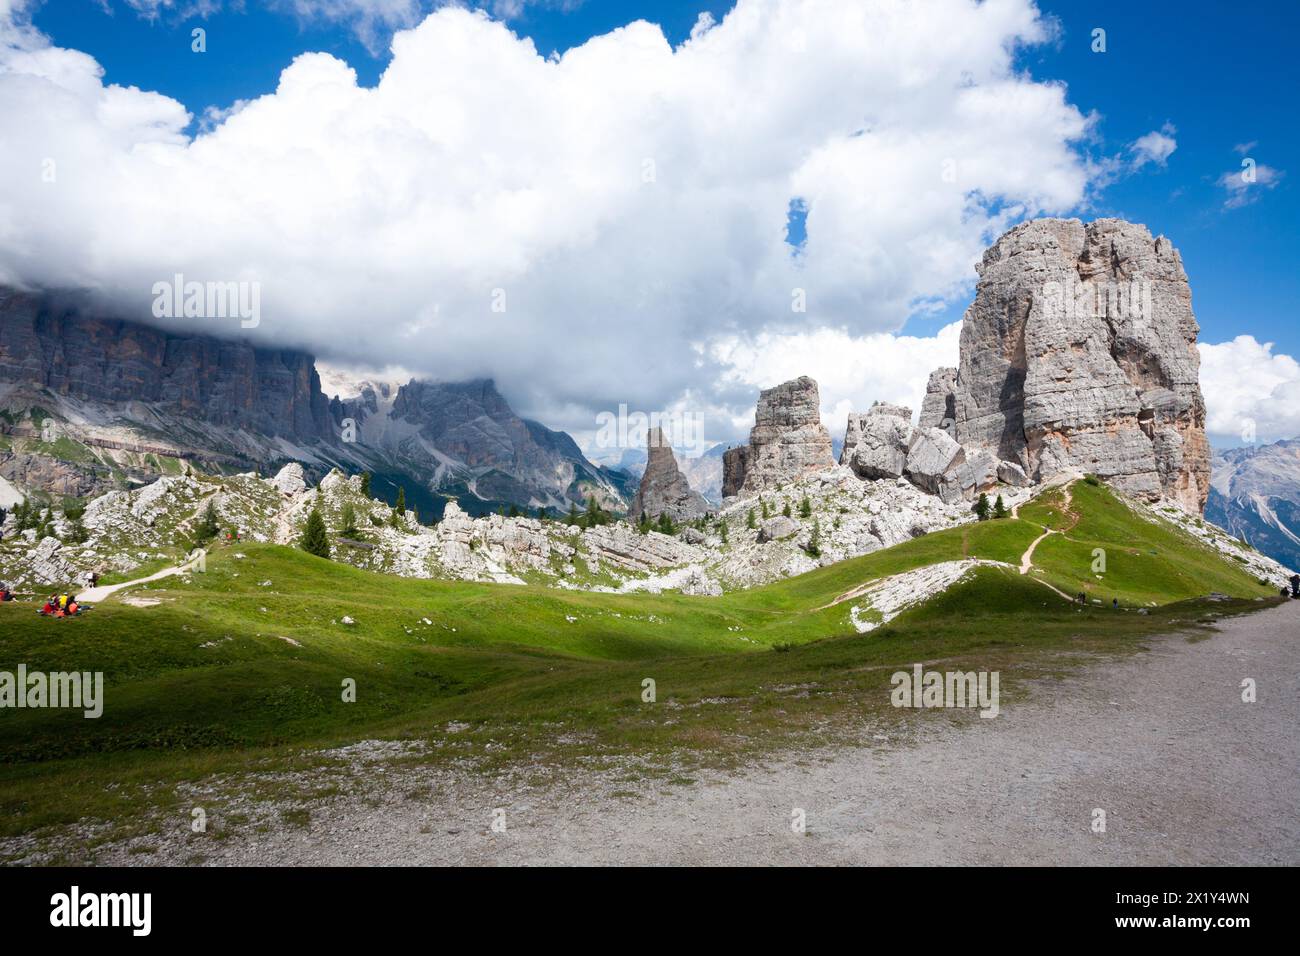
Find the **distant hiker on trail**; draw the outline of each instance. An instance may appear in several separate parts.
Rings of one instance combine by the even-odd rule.
[[[1079,592],[1077,595],[1076,600],[1078,604],[1082,605],[1086,604],[1086,596],[1084,592]]]
[[[1300,598],[1300,574],[1295,574],[1290,578],[1291,596],[1294,598]]]
[[[1119,603],[1117,598],[1113,598],[1113,608],[1117,610],[1119,607]]]
[[[0,583],[0,603],[6,602],[14,600],[14,594],[7,584]]]

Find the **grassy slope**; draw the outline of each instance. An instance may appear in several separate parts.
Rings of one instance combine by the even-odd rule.
[[[0,834],[92,814],[125,817],[137,806],[135,784],[193,777],[268,756],[286,760],[290,744],[328,745],[376,735],[409,735],[445,744],[450,720],[472,725],[457,742],[496,740],[495,760],[547,754],[562,726],[600,752],[706,751],[716,759],[823,729],[828,715],[893,722],[903,717],[887,705],[887,674],[916,660],[945,659],[1029,673],[1057,667],[1060,650],[1113,650],[1133,646],[1133,638],[1203,613],[1175,607],[1144,616],[1072,607],[1040,585],[1009,570],[992,568],[870,635],[855,635],[848,623],[848,603],[827,607],[836,597],[866,581],[938,561],[971,555],[1015,564],[1046,521],[1063,524],[1050,499],[1011,519],[958,527],[762,588],[709,598],[674,595],[614,595],[531,587],[407,580],[377,575],[280,547],[241,544],[243,559],[223,547],[211,552],[207,574],[135,591],[165,601],[148,609],[107,602],[83,618],[57,622],[38,618],[28,604],[0,606],[0,669],[105,671],[106,713],[93,722],[69,711],[0,710]],[[1047,579],[1070,592],[1091,584],[1092,547],[1106,545],[1110,564],[1106,585],[1127,604],[1153,596],[1175,601],[1216,589],[1248,599],[1270,592],[1187,537],[1140,521],[1106,490],[1078,483],[1073,508],[1084,516],[1066,538],[1051,537],[1038,548]],[[656,679],[660,701],[675,701],[681,708],[648,708],[639,701],[644,677]],[[343,679],[356,680],[357,702],[341,702]],[[794,697],[780,687],[801,684],[812,689]]]

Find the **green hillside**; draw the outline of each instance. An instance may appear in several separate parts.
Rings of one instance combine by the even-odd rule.
[[[41,619],[26,602],[0,606],[0,671],[104,671],[107,703],[101,719],[85,720],[78,711],[0,709],[0,836],[90,815],[130,822],[143,806],[171,800],[168,784],[217,771],[312,761],[303,751],[375,737],[409,737],[429,744],[426,760],[472,758],[479,766],[521,760],[567,761],[585,755],[687,753],[722,762],[789,741],[828,742],[836,733],[859,734],[865,720],[886,724],[918,718],[888,707],[888,674],[921,659],[1004,669],[1004,697],[1015,697],[1018,680],[1055,672],[1081,653],[1131,651],[1142,635],[1257,606],[1272,590],[1183,533],[1142,520],[1105,487],[1077,482],[1068,512],[1061,492],[1053,492],[1009,518],[960,526],[774,584],[718,597],[580,592],[541,587],[412,580],[374,574],[283,547],[244,544],[212,550],[205,573],[133,588],[130,597],[161,602],[139,607],[114,596],[80,619]],[[840,596],[865,582],[962,556],[1000,561],[873,632],[858,635]],[[1040,542],[1031,574],[1017,572],[1021,556],[1048,525],[1069,530]],[[1105,607],[1071,605],[1045,584],[1070,594],[1084,590]],[[1107,550],[1107,572],[1099,579],[1091,570],[1097,546]],[[1178,604],[1218,590],[1239,601]],[[656,681],[659,707],[640,700],[645,678]],[[343,681],[356,681],[356,702],[342,701]],[[1166,605],[1138,614],[1137,605]]]

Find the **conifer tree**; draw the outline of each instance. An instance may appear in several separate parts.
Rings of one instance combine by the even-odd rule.
[[[755,512],[753,508],[750,508],[747,513],[746,525],[747,529],[752,529],[756,528],[756,523]]]
[[[362,494],[368,498],[371,497],[371,483],[372,477],[369,471],[361,472],[360,490]]]
[[[999,493],[995,501],[993,514],[995,518],[1004,518],[1007,516],[1008,512],[1001,494]]]
[[[330,555],[330,548],[324,521],[318,509],[313,508],[308,518],[301,538],[300,547],[311,554],[328,559]]]
[[[789,502],[787,501],[784,505],[782,512],[783,516],[788,517],[792,517],[792,510]]]
[[[355,509],[352,503],[349,501],[343,504],[340,517],[341,529],[340,533],[346,537],[355,537],[357,534]]]
[[[989,518],[990,507],[987,494],[981,492],[974,507],[974,511],[979,521],[983,521]]]
[[[804,518],[810,517],[812,513],[812,506],[809,498],[805,495],[800,504],[800,516]]]
[[[821,536],[819,519],[814,519],[813,528],[806,549],[807,553],[813,557],[819,557],[821,553],[820,542]]]
[[[396,503],[390,521],[391,526],[395,528],[400,528],[405,515],[406,507],[406,501],[404,487],[399,486],[397,494]]]

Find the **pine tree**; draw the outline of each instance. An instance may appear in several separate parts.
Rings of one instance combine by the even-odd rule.
[[[677,532],[674,523],[666,511],[659,516],[657,526],[657,530],[666,535],[673,535]]]
[[[818,519],[814,519],[813,527],[806,549],[807,553],[813,557],[819,557],[821,553],[820,544],[820,525]]]
[[[72,543],[84,543],[88,538],[88,534],[80,518],[80,517],[72,519],[65,541]]]
[[[811,516],[812,510],[810,499],[805,495],[800,504],[800,516],[803,518],[807,518]]]
[[[725,521],[719,521],[720,538],[722,543],[725,544],[729,543],[728,527]]]
[[[371,483],[372,477],[369,471],[361,472],[360,491],[366,497],[371,498]]]
[[[973,510],[980,521],[988,520],[990,508],[987,494],[982,492],[979,496]]]
[[[395,528],[401,528],[404,519],[406,508],[406,500],[404,487],[399,486],[393,512],[390,521],[391,526]]]
[[[194,532],[195,545],[199,545],[216,537],[220,530],[218,517],[215,508],[215,502],[210,498]]]
[[[995,518],[1004,518],[1007,516],[1008,512],[1001,494],[999,493],[995,501],[993,513]]]
[[[790,505],[788,501],[784,505],[782,512],[783,516],[788,517],[792,517],[792,510]]]
[[[578,524],[579,520],[578,514],[575,503],[571,502],[569,512],[566,520],[566,524],[573,526]]]
[[[762,518],[766,519],[770,517],[770,513],[767,502],[760,497],[760,505]]]
[[[358,533],[356,526],[356,518],[355,509],[352,503],[349,501],[343,504],[340,517],[341,529],[340,533],[346,537],[355,537]]]
[[[311,554],[328,559],[330,555],[330,548],[325,523],[318,509],[313,508],[308,517],[300,542],[300,547]]]
[[[747,513],[746,525],[747,529],[756,529],[756,523],[755,512],[753,508],[750,508]]]
[[[520,517],[520,513],[518,507],[512,503],[509,508],[508,517],[512,518],[516,518]]]

